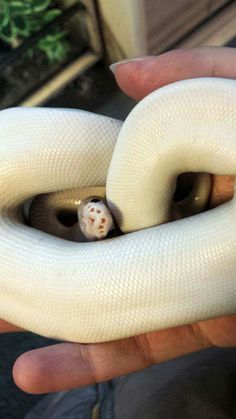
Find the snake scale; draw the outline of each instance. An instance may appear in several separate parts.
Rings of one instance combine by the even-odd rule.
[[[223,79],[203,78],[173,83],[150,94],[133,109],[124,123],[107,117],[77,110],[39,108],[35,109],[17,108],[0,111],[0,317],[14,324],[48,337],[75,342],[101,342],[230,314],[236,313],[236,205],[235,198],[217,208],[169,223],[169,210],[178,174],[189,172],[236,175],[236,81]],[[99,188],[104,192],[105,185],[107,203],[122,234],[100,241],[75,243],[40,231],[25,224],[21,209],[24,202],[34,196],[76,189]]]

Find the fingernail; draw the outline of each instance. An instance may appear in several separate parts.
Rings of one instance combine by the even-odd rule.
[[[122,64],[134,62],[150,60],[151,59],[155,57],[153,56],[146,56],[142,57],[138,57],[129,59],[127,59],[113,63],[109,66],[109,67],[113,74],[115,74],[117,67]]]

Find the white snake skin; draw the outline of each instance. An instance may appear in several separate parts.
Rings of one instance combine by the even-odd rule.
[[[162,88],[148,96],[136,106],[122,126],[121,122],[105,117],[80,111],[52,109],[11,109],[0,112],[0,317],[14,324],[43,335],[75,342],[93,342],[113,340],[146,332],[229,314],[236,313],[236,204],[235,199],[217,208],[195,216],[156,226],[167,221],[176,176],[180,173],[192,171],[232,175],[236,174],[236,81],[210,78],[182,81]],[[20,217],[19,206],[25,199],[38,194],[69,189],[105,185],[107,179],[107,202],[123,232],[133,232],[100,242],[76,243],[57,238],[24,225]]]

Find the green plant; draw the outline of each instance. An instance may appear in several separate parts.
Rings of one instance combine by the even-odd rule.
[[[61,10],[52,6],[52,0],[0,0],[0,39],[7,43],[13,48],[17,47],[23,40],[28,38],[56,17],[61,14]],[[55,30],[41,39],[40,39],[36,46],[36,48],[44,52],[49,60],[50,61],[62,61],[66,56],[69,51],[69,44],[66,39],[66,31]],[[31,50],[30,53],[33,54],[35,50]]]
[[[42,38],[38,43],[38,49],[39,49],[45,53],[50,61],[61,62],[67,55],[70,50],[70,46],[68,42],[65,41],[66,31],[59,31]]]

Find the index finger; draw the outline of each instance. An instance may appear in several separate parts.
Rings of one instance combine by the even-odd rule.
[[[175,50],[167,52],[155,57],[146,57],[123,62],[115,64],[113,69],[118,85],[126,94],[135,99],[139,100],[154,90],[165,85],[173,82],[190,78],[205,77],[213,77],[236,78],[236,52],[234,48],[220,47],[199,47],[199,48]]]

